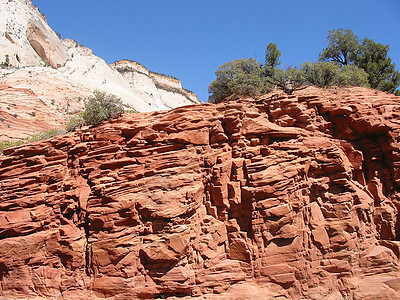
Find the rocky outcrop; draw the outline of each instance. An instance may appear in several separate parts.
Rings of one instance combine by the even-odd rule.
[[[111,64],[111,67],[118,71],[120,73],[128,80],[131,88],[140,87],[143,92],[142,98],[148,98],[148,101],[153,102],[156,106],[164,105],[170,108],[175,108],[181,106],[187,105],[188,103],[195,104],[199,103],[197,96],[192,92],[183,88],[181,82],[176,78],[167,75],[155,73],[150,71],[142,65],[136,62],[128,60],[121,60]]]
[[[257,100],[241,99],[225,103],[189,106],[169,111],[126,115],[109,123],[32,144],[6,150],[0,161],[0,276],[2,297],[85,299],[149,299],[154,298],[243,299],[400,299],[399,254],[399,148],[400,112],[399,97],[363,88],[344,90],[320,90],[309,88],[293,96],[267,95]]]
[[[45,18],[35,6],[33,6],[31,0],[0,0],[0,46],[2,57],[0,57],[0,63],[5,62],[7,56],[9,64],[17,67],[30,66],[41,66],[48,65],[55,67],[64,65],[68,59],[67,50],[54,32],[47,23]]]
[[[19,102],[19,92],[12,96],[12,89],[27,88],[38,94],[42,94],[44,98],[50,98],[61,107],[69,104],[65,99],[64,86],[74,85],[74,93],[88,95],[96,89],[114,94],[122,99],[127,108],[143,112],[163,110],[191,104],[200,103],[195,94],[182,89],[179,80],[166,80],[148,71],[145,76],[134,71],[130,72],[128,78],[109,65],[101,58],[93,54],[91,49],[85,47],[70,39],[61,40],[46,22],[45,16],[41,14],[38,8],[34,6],[30,0],[0,0],[0,64],[0,83],[10,87],[7,97]],[[14,139],[34,133],[40,127],[49,127],[44,123],[39,126],[23,127],[26,122],[21,122],[16,130],[10,130],[7,135],[0,135],[0,140],[4,140],[12,135],[11,131],[18,133],[10,138]],[[36,74],[36,86],[29,83],[31,75],[26,77],[27,84],[12,85],[13,80],[16,76],[20,77],[27,72]],[[63,121],[56,124],[65,123],[70,117],[66,111],[62,116],[54,110],[48,116],[58,115]],[[44,88],[41,93],[38,88],[43,81],[47,82],[49,77],[53,77],[48,88]],[[46,105],[46,101],[37,106],[37,110],[52,110],[53,106]],[[0,106],[0,115],[8,114]],[[17,114],[23,115],[25,111],[16,111]],[[52,90],[51,94],[44,94],[48,90]],[[55,93],[59,88],[60,94]]]

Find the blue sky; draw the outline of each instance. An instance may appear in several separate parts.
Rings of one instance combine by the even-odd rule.
[[[315,0],[249,0],[245,1],[233,0],[116,0],[33,0],[34,4],[45,14],[51,27],[65,38],[71,38],[92,49],[94,53],[110,63],[120,59],[132,59],[142,64],[150,70],[174,76],[180,79],[184,87],[195,92],[202,101],[208,101],[208,84],[215,79],[215,72],[221,64],[235,59],[254,57],[260,62],[264,61],[265,47],[271,42],[275,42],[282,53],[281,66],[294,66],[306,61],[315,61],[326,44],[328,30],[340,28],[350,29],[361,38],[367,37],[377,42],[392,46],[389,54],[399,71],[400,67],[400,0],[337,0],[333,1]]]

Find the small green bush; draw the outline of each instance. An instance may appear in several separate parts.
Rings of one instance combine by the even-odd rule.
[[[370,86],[369,81],[369,75],[362,69],[354,65],[346,65],[348,66],[343,66],[339,75],[339,80],[338,85],[345,86],[361,86],[368,87]]]
[[[307,62],[301,65],[303,70],[304,70],[307,81],[311,84],[319,87],[330,86],[337,84],[339,76],[340,70],[339,66],[333,62],[321,62],[313,63]]]
[[[89,97],[88,101],[86,104],[85,110],[82,117],[86,125],[98,125],[103,121],[122,114],[124,110],[122,100],[118,98],[114,95],[103,92],[96,90],[93,97]]]

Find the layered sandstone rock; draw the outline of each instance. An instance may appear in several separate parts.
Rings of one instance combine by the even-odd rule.
[[[7,103],[21,102],[26,100],[26,95],[21,97],[20,88],[28,89],[39,97],[29,99],[22,106],[22,110],[13,108],[14,114],[25,116],[22,120],[14,120],[8,116],[9,112],[0,104],[0,114],[7,124],[0,125],[10,126],[7,134],[0,133],[0,141],[21,138],[49,127],[61,128],[70,117],[71,109],[74,105],[73,99],[89,95],[96,89],[113,94],[122,99],[127,108],[143,112],[162,110],[198,103],[196,95],[183,89],[179,80],[164,80],[163,76],[159,76],[149,71],[145,74],[131,69],[128,78],[107,63],[101,58],[93,54],[92,50],[79,44],[75,41],[70,39],[60,39],[47,23],[45,16],[40,13],[39,9],[32,4],[31,0],[0,0],[0,83],[7,88]],[[47,123],[34,120],[26,116],[25,106],[33,112],[49,111],[46,118],[53,120]],[[74,106],[74,110],[82,111],[83,101]],[[50,106],[46,99],[54,100]],[[16,78],[20,79],[18,83],[14,82]],[[29,106],[35,101],[35,107]]]
[[[0,276],[2,297],[85,299],[145,299],[158,298],[233,299],[400,299],[400,281],[398,261],[400,252],[398,216],[399,204],[399,148],[400,112],[399,97],[366,89],[328,91],[309,88],[296,95],[267,95],[257,100],[245,99],[224,103],[189,106],[165,112],[127,114],[109,123],[33,144],[6,150],[0,162]]]
[[[84,110],[84,102],[86,98],[92,95],[91,91],[67,79],[55,70],[43,67],[31,67],[8,72],[7,76],[0,78],[0,142],[4,142],[24,139],[29,137],[33,134],[54,129],[64,130],[67,121],[73,116]]]
[[[109,65],[114,69],[118,71],[129,83],[132,88],[141,87],[141,97],[156,106],[160,106],[164,105],[168,108],[175,108],[189,104],[198,104],[199,101],[196,95],[192,92],[183,88],[180,80],[176,78],[167,75],[155,73],[150,71],[142,65],[136,62],[128,60],[121,60]]]

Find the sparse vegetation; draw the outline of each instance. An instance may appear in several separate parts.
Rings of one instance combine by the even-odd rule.
[[[27,143],[29,143],[46,139],[65,133],[65,131],[56,129],[51,129],[34,135],[27,139]]]
[[[0,142],[0,155],[5,149],[41,140],[47,139],[66,132],[72,131],[75,129],[84,125],[98,125],[103,121],[119,115],[123,113],[123,105],[121,100],[114,95],[108,94],[105,92],[95,91],[93,96],[88,99],[85,110],[84,112],[73,117],[69,121],[66,126],[66,131],[64,131],[53,129],[40,133],[34,135],[28,138],[22,140],[14,141]],[[30,115],[35,116],[35,112],[31,112]],[[13,115],[17,118],[17,113]],[[133,110],[130,112],[138,112]]]
[[[5,54],[5,58],[4,62],[0,63],[0,67],[7,68],[11,66],[9,56],[8,54]]]
[[[12,141],[0,142],[0,154],[2,154],[5,149],[22,145],[26,143],[24,140],[19,140],[17,141]]]
[[[186,88],[183,88],[184,91],[190,94],[196,94],[194,92]]]
[[[69,132],[73,131],[78,128],[83,127],[81,126],[85,125],[85,122],[82,116],[82,114],[77,114],[79,115],[74,116],[67,122],[66,127],[66,131]]]
[[[193,100],[189,98],[189,97],[185,90],[184,89],[180,89],[164,84],[160,83],[156,81],[154,81],[155,86],[159,89],[160,89],[174,93],[175,93],[179,94],[183,96],[188,100],[192,102],[193,102]]]
[[[328,47],[323,50],[319,56],[319,61],[314,63],[308,62],[304,63],[299,67],[293,67],[279,68],[281,54],[275,43],[270,43],[266,48],[264,64],[256,62],[254,58],[244,59],[238,59],[221,65],[215,73],[217,78],[209,85],[209,102],[219,102],[233,94],[244,96],[253,96],[268,92],[275,88],[279,88],[288,94],[311,85],[322,87],[333,86],[365,86],[400,95],[398,88],[400,84],[400,74],[388,56],[389,46],[380,44],[366,38],[360,42],[351,30],[338,29],[330,31],[328,37]]]
[[[0,154],[2,154],[5,149],[22,145],[42,140],[48,139],[61,134],[65,133],[66,132],[61,130],[55,129],[52,129],[45,131],[34,135],[25,139],[16,141],[12,141],[0,142]]]
[[[83,112],[82,117],[86,125],[98,125],[103,121],[120,115],[124,112],[122,100],[118,98],[114,95],[109,94],[96,90],[93,97],[89,97],[88,101],[86,104],[84,114]]]
[[[66,131],[70,132],[85,125],[98,125],[102,122],[111,118],[121,115],[124,111],[124,106],[121,99],[118,98],[114,95],[103,92],[96,90],[93,96],[89,97],[85,103],[85,111],[82,113],[76,115],[77,111],[72,112],[76,114],[67,122],[66,127]],[[138,113],[138,111],[132,109],[130,110],[126,110],[125,112]]]
[[[150,75],[156,75],[168,78],[171,79],[180,81],[179,80],[179,79],[173,76],[157,72],[153,71],[149,71],[150,73]]]

